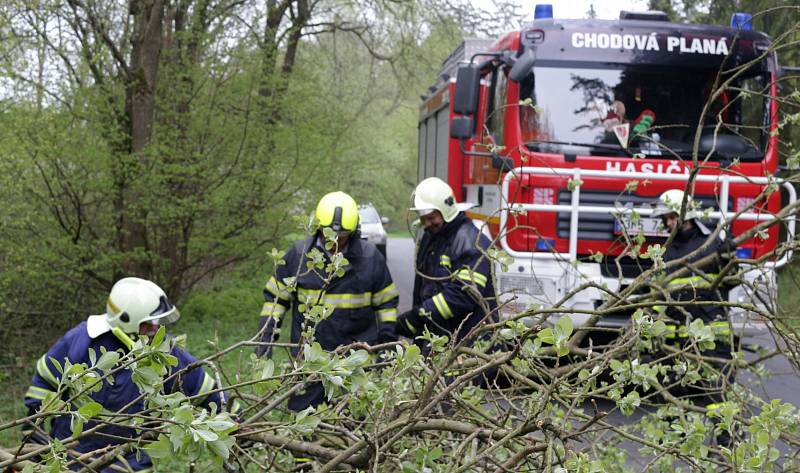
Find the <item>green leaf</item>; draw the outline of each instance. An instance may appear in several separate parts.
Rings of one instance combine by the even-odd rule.
[[[214,454],[218,457],[222,458],[223,460],[227,460],[230,454],[230,449],[233,445],[236,440],[228,436],[228,438],[216,440],[208,443],[207,445],[212,452]]]
[[[91,348],[88,349],[88,354],[90,361],[90,365],[93,366],[96,364],[96,359],[97,359],[95,350]]]
[[[166,435],[160,434],[157,440],[144,447],[144,448],[150,457],[159,459],[166,458],[173,454],[172,448],[169,440]]]
[[[344,387],[344,381],[342,377],[337,375],[325,375],[325,379],[329,381],[331,383],[338,387]]]
[[[113,351],[107,351],[101,355],[101,356],[94,365],[96,369],[103,371],[108,371],[115,366],[118,362],[121,356],[119,352]]]
[[[500,330],[500,335],[503,339],[508,340],[514,339],[515,338],[515,334],[514,330],[506,328]]]
[[[304,346],[304,357],[306,361],[311,362],[322,360],[327,360],[328,357],[317,341]]]
[[[274,363],[272,359],[267,359],[261,371],[260,378],[263,379],[271,378],[274,373]]]
[[[78,409],[78,413],[85,417],[86,419],[90,419],[98,415],[102,410],[103,406],[99,403],[94,401],[90,401]]]
[[[159,373],[152,368],[148,366],[142,366],[135,369],[132,377],[135,382],[142,387],[142,385],[147,386],[154,386],[158,384],[162,379]]]
[[[543,329],[537,334],[537,338],[543,343],[553,344],[555,340],[554,334],[552,329],[548,327]]]
[[[225,431],[232,428],[237,425],[235,422],[227,420],[221,419],[209,420],[206,425],[211,429],[216,432]]]
[[[637,391],[633,391],[628,393],[625,397],[618,401],[618,405],[623,415],[627,416],[631,415],[634,411],[636,407],[640,406],[640,397]]]
[[[443,453],[442,449],[441,448],[437,446],[432,449],[428,452],[428,458],[431,460],[437,460],[442,457]]]
[[[150,344],[151,347],[156,347],[160,345],[164,339],[166,332],[166,330],[164,326],[162,326],[164,325],[160,326],[157,332],[154,336],[153,339]]]
[[[73,415],[71,419],[71,431],[73,439],[77,438],[82,433],[85,421],[84,418],[79,415]]]
[[[757,468],[761,466],[761,461],[760,457],[755,456],[757,457],[751,457],[747,462],[747,467],[753,469]]]
[[[568,190],[571,192],[575,191],[575,190],[583,184],[583,181],[579,178],[570,178],[568,181]]]
[[[560,334],[565,337],[569,337],[573,331],[573,323],[570,316],[564,315],[556,322],[556,326],[559,330]]]
[[[173,366],[173,367],[178,365],[178,358],[172,355],[166,354],[162,356],[164,356],[164,360],[169,366]]]
[[[403,355],[404,364],[411,365],[415,363],[419,359],[421,355],[421,351],[417,345],[412,344],[406,347],[404,357]]]
[[[186,424],[191,423],[194,418],[191,407],[185,405],[180,407],[174,411],[174,420],[179,423]]]
[[[369,355],[367,351],[363,350],[357,350],[348,356],[346,360],[347,364],[353,366],[362,366],[366,364],[369,360]]]
[[[61,364],[60,363],[56,358],[52,357],[48,357],[49,360],[54,366],[57,371],[62,374],[64,373],[64,369],[63,369]]]
[[[649,335],[653,337],[657,337],[666,331],[666,324],[660,320],[653,323],[653,324],[649,329]]]
[[[756,444],[760,447],[766,447],[769,445],[770,441],[770,437],[768,432],[763,430],[756,435]]]
[[[212,431],[203,429],[194,429],[193,432],[198,436],[207,442],[211,442],[219,439],[219,435]]]

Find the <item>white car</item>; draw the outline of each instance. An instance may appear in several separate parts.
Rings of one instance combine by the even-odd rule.
[[[386,253],[387,235],[383,225],[388,224],[389,220],[387,217],[380,217],[374,206],[371,203],[360,205],[359,207],[361,234],[361,238],[373,243],[386,258]]]

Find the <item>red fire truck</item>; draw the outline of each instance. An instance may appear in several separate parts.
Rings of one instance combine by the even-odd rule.
[[[776,178],[778,159],[776,80],[780,71],[768,35],[751,30],[749,14],[734,14],[733,26],[670,23],[661,12],[621,12],[619,20],[560,20],[552,18],[552,7],[537,5],[537,18],[522,29],[493,40],[466,40],[445,62],[436,84],[430,87],[420,109],[418,178],[437,176],[449,182],[458,200],[475,204],[469,213],[514,260],[505,270],[497,269],[498,288],[506,312],[521,311],[533,305],[564,307],[578,325],[588,317],[567,309],[594,310],[653,264],[640,256],[650,244],[664,243],[667,235],[657,219],[649,217],[658,196],[667,189],[688,189],[710,229],[727,219],[735,236],[775,216],[786,200],[795,201],[794,188]],[[765,263],[749,265],[744,284],[730,291],[731,300],[769,307],[776,295],[775,269],[790,259],[790,252],[782,252]],[[781,239],[794,235],[793,218],[764,231],[740,245],[737,257],[754,260],[775,250]],[[765,328],[748,310],[733,310],[730,316],[737,330],[746,333]],[[603,319],[604,326],[627,324],[630,313]],[[781,189],[764,196],[765,188]]]

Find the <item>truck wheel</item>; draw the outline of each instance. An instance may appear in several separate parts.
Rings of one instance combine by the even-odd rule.
[[[386,260],[387,258],[387,252],[386,245],[385,243],[383,244],[376,245],[378,250],[379,250]]]

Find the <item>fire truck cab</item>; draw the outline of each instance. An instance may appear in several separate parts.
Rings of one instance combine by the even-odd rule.
[[[795,200],[794,188],[775,177],[778,167],[776,60],[769,36],[749,29],[750,17],[737,13],[733,26],[670,23],[661,12],[621,13],[619,20],[557,20],[546,6],[537,5],[537,20],[495,40],[466,40],[446,59],[436,84],[431,87],[420,108],[418,178],[437,176],[449,182],[459,200],[475,204],[468,215],[485,224],[485,230],[513,260],[495,271],[504,314],[520,313],[531,306],[560,307],[578,324],[653,264],[645,255],[652,244],[664,244],[669,233],[650,215],[661,192],[676,188],[689,190],[707,226],[740,235],[767,221],[775,222],[783,200]],[[746,267],[745,283],[729,291],[731,301],[772,309],[776,296],[776,269],[792,256],[779,242],[795,233],[793,216],[768,227],[738,246],[737,258],[752,262],[779,249],[776,256]],[[738,307],[730,312],[733,327],[744,334],[765,329],[764,323],[747,310]],[[599,325],[620,326],[628,323],[630,314],[605,317]]]

